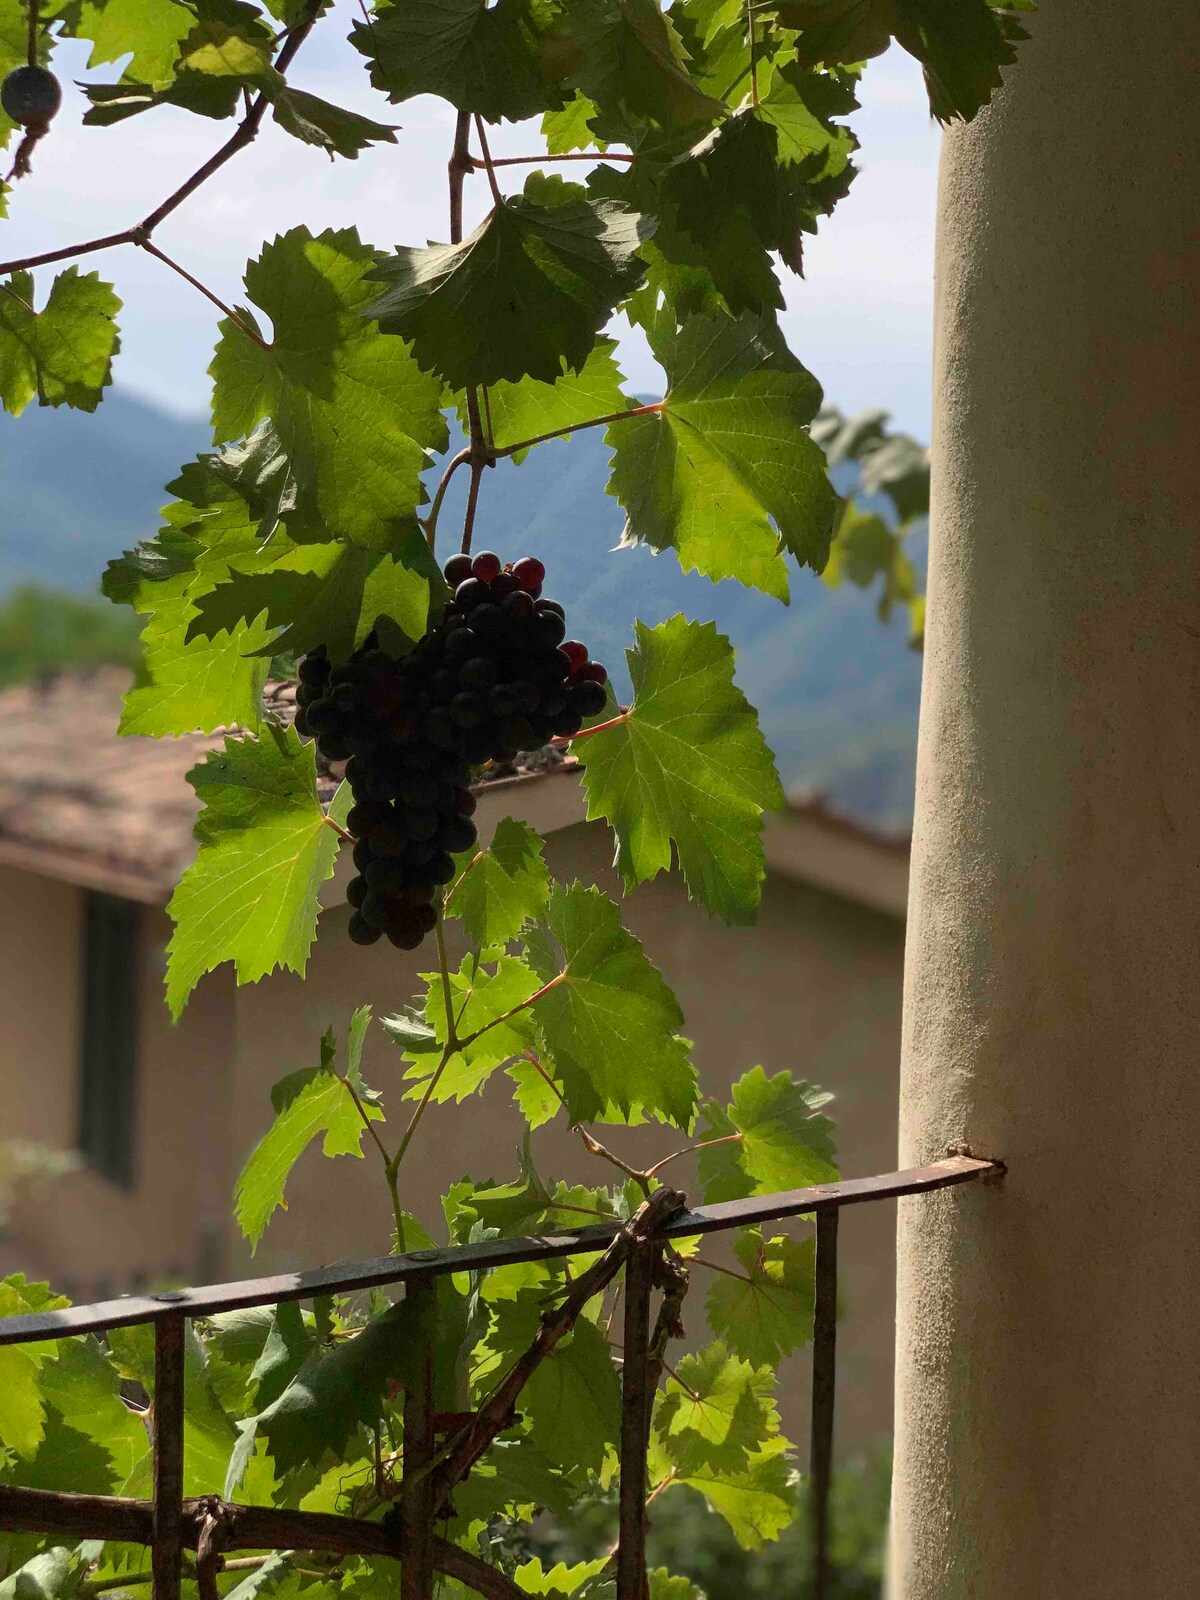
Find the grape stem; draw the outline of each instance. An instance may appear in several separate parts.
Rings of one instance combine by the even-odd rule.
[[[147,238],[136,241],[142,249],[167,265],[214,305],[248,338],[265,351],[272,347],[238,314],[205,285]]]
[[[636,1168],[626,1162],[598,1140],[583,1125],[577,1125],[577,1131],[588,1153],[599,1157],[607,1161],[637,1183],[647,1197],[651,1194],[649,1173]]]
[[[436,490],[429,513],[424,522],[427,542],[431,551],[434,549],[438,517],[450,482],[458,468],[471,460],[471,450],[469,446],[459,451],[448,463]]]
[[[37,58],[38,54],[39,0],[27,0],[28,23],[27,28],[27,64],[32,67],[38,64]]]
[[[335,831],[343,841],[352,845],[357,842],[354,835],[347,830],[332,817],[326,814],[323,818],[324,823]]]
[[[745,1283],[752,1283],[751,1279],[746,1275],[735,1271],[722,1265],[697,1255],[690,1258],[695,1264]]]
[[[495,448],[493,452],[496,459],[504,458],[542,443],[590,428],[612,424],[640,416],[660,413],[665,407],[665,400],[611,413],[544,433],[503,447]]]
[[[549,154],[492,158],[490,165],[494,168],[517,165],[539,165],[563,162],[589,162],[593,164],[604,161],[634,162],[636,158],[635,154],[624,152],[583,151],[557,154]]]
[[[499,208],[505,205],[504,198],[499,189],[488,142],[483,119],[477,114],[474,119],[481,149],[483,161],[495,205]]]
[[[37,313],[32,305],[8,285],[0,282],[0,290],[32,316],[36,317]]]
[[[554,747],[564,748],[592,735],[620,725],[629,720],[633,713],[634,708],[630,707],[616,716],[605,721],[583,729],[571,736],[556,736],[549,743]]]
[[[647,1177],[654,1177],[669,1163],[688,1154],[708,1149],[718,1145],[730,1142],[741,1141],[744,1137],[743,1133],[737,1132],[715,1139],[692,1144],[668,1155],[646,1170]]]

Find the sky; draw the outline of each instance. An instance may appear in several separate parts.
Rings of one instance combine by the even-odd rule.
[[[822,383],[828,400],[849,412],[876,406],[891,412],[897,425],[925,440],[929,436],[933,227],[938,131],[929,117],[919,68],[896,48],[867,68],[853,124],[861,141],[859,178],[817,237],[806,241],[806,277],[801,281],[782,269],[788,308],[783,319],[790,346]],[[384,122],[401,124],[397,145],[375,145],[351,163],[299,143],[267,120],[258,139],[158,229],[154,240],[229,304],[241,301],[241,270],[263,241],[301,222],[311,229],[357,226],[362,239],[380,248],[446,239],[446,168],[454,112],[445,104],[425,97],[394,107],[370,87],[362,58],[345,39],[357,8],[339,0],[303,48],[289,76],[298,86]],[[16,186],[0,229],[4,257],[22,256],[128,226],[149,211],[217,148],[233,126],[163,108],[109,128],[84,128],[80,119],[86,103],[72,82],[86,72],[87,47],[68,40],[56,51],[55,66],[66,91],[63,110],[35,154],[33,175]],[[161,263],[130,246],[85,258],[82,270],[99,268],[127,305],[114,382],[182,415],[206,409],[216,314],[211,305]],[[621,336],[621,366],[635,392],[661,392],[661,375],[639,333]],[[493,138],[493,154],[526,154],[537,148],[526,129],[506,127]],[[488,209],[486,178],[468,179],[466,222],[469,229]],[[51,268],[37,275],[40,302],[49,290]],[[113,79],[116,68],[90,76]]]

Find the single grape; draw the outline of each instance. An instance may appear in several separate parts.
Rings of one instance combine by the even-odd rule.
[[[466,817],[450,817],[443,822],[438,834],[439,842],[446,851],[456,854],[468,849],[476,843],[478,836],[476,826]]]
[[[441,668],[430,677],[428,691],[435,702],[443,703],[452,697],[457,689],[457,674],[448,668]]]
[[[383,895],[396,893],[403,889],[407,875],[407,870],[403,861],[392,858],[371,861],[366,865],[362,874],[370,889],[379,894]]]
[[[353,745],[341,734],[327,733],[320,736],[318,740],[318,747],[323,757],[330,763],[338,763],[346,761],[354,754]]]
[[[431,809],[413,809],[406,815],[411,840],[418,843],[431,839],[438,830],[438,817],[436,811]]]
[[[437,887],[430,877],[425,876],[411,881],[402,892],[400,898],[406,903],[414,906],[431,905],[436,893]]]
[[[524,557],[513,564],[512,572],[524,589],[528,589],[533,585],[541,585],[545,578],[545,567],[541,561],[533,557]]]
[[[480,644],[480,638],[472,628],[465,627],[449,635],[444,650],[444,658],[448,668],[477,656]]]
[[[346,896],[347,902],[353,909],[359,909],[368,891],[368,887],[364,879],[360,876],[352,879],[347,886]]]
[[[477,807],[477,798],[468,788],[457,788],[454,795],[454,809],[459,816],[468,817],[473,815]]]
[[[461,582],[454,592],[454,601],[456,606],[469,617],[473,610],[491,597],[488,585],[474,576]]]
[[[536,644],[543,646],[558,646],[565,637],[566,625],[563,618],[552,612],[539,612],[533,618],[531,637]]]
[[[308,719],[307,708],[301,707],[298,711],[294,720],[294,724],[297,734],[301,737],[310,737],[312,731]]]
[[[515,710],[522,714],[529,715],[540,708],[542,696],[538,686],[527,679],[516,679],[510,686]]]
[[[359,839],[354,845],[352,855],[354,864],[360,873],[364,871],[374,858],[369,842],[365,839]]]
[[[298,671],[299,680],[302,685],[313,687],[321,687],[330,676],[329,662],[324,654],[311,653],[300,660]]]
[[[354,684],[342,682],[331,688],[329,697],[340,714],[347,716],[353,716],[359,713],[362,708],[362,697],[360,691]]]
[[[0,106],[12,121],[25,128],[44,132],[61,107],[62,94],[59,82],[52,72],[39,65],[22,65],[10,72],[0,85]]]
[[[488,697],[488,707],[493,716],[502,718],[510,716],[518,709],[518,697],[512,684],[498,684],[491,691]]]
[[[447,851],[443,850],[435,853],[431,858],[425,870],[429,878],[439,885],[450,882],[456,874],[456,867],[452,857]]]
[[[569,705],[556,720],[556,732],[559,737],[570,738],[580,731],[584,719],[582,713],[574,707]]]
[[[376,927],[383,927],[389,919],[389,905],[387,896],[369,886],[359,909],[364,921]]]
[[[355,911],[350,918],[348,929],[351,940],[358,945],[365,946],[374,944],[382,935],[382,928],[367,921],[360,911]]]
[[[576,671],[587,663],[589,656],[586,646],[578,640],[567,640],[559,647],[566,657],[572,672]]]
[[[485,712],[483,700],[479,695],[468,692],[462,692],[455,697],[450,706],[451,715],[460,727],[469,728],[477,726],[483,719]]]
[[[580,670],[578,674],[579,679],[583,681],[591,681],[601,685],[607,684],[608,678],[607,669],[597,661],[588,661]]]
[[[552,613],[565,620],[565,611],[560,602],[550,598],[539,598],[535,604],[535,609],[539,614]]]
[[[505,630],[505,618],[501,608],[489,602],[478,606],[473,612],[471,618],[472,633],[480,640],[487,642],[497,641]]]
[[[458,682],[462,690],[477,691],[487,690],[497,682],[500,670],[492,658],[485,656],[473,656],[464,662],[458,673]]]
[[[502,607],[507,616],[525,619],[531,618],[534,614],[534,601],[527,592],[519,588],[504,597],[502,601]]]
[[[455,554],[446,562],[443,571],[446,582],[452,591],[468,578],[472,576],[473,568],[472,558],[465,554]]]
[[[437,749],[444,751],[455,749],[459,743],[460,730],[447,709],[439,709],[431,712],[425,721],[424,729],[426,737]]]
[[[570,705],[585,718],[599,714],[604,708],[607,702],[607,697],[602,685],[592,680],[581,680],[570,690]]]
[[[512,573],[502,572],[491,583],[492,597],[498,601],[512,593],[519,591],[521,587],[520,583]]]
[[[418,921],[424,935],[432,932],[437,922],[437,913],[431,903],[425,903],[414,906]]]
[[[475,555],[471,564],[471,569],[475,578],[486,584],[490,584],[500,573],[502,569],[502,564],[499,557],[491,551],[485,551]]]
[[[438,792],[438,780],[432,772],[416,770],[402,773],[397,780],[400,798],[408,805],[419,808],[432,805]]]
[[[408,841],[405,827],[400,814],[396,820],[380,826],[373,830],[370,836],[372,851],[377,858],[391,858],[401,856],[405,851]]]
[[[346,824],[348,831],[357,837],[364,835],[380,825],[389,821],[392,815],[390,808],[386,805],[367,802],[360,802],[352,807],[347,815]]]

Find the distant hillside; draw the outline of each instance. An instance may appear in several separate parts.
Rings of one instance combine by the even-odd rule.
[[[507,558],[530,552],[546,561],[549,590],[569,607],[573,628],[612,669],[625,690],[623,659],[634,616],[652,624],[678,611],[716,623],[738,647],[739,681],[759,709],[786,784],[824,792],[835,807],[891,830],[910,822],[920,661],[907,647],[903,619],[882,626],[868,597],[854,588],[831,591],[809,572],[794,571],[790,608],[736,585],[682,574],[673,558],[638,549],[611,553],[623,526],[620,507],[604,492],[609,463],[600,430],[538,447],[521,467],[502,462],[486,477],[475,543]],[[27,580],[82,591],[94,590],[106,559],[154,530],[164,484],[208,439],[203,420],[180,420],[120,392],[110,395],[95,415],[32,409],[17,422],[0,418],[0,594]],[[442,515],[441,528],[453,528],[467,476],[460,472]]]

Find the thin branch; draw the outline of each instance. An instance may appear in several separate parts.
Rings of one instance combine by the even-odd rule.
[[[323,823],[333,829],[343,841],[352,845],[357,842],[354,835],[347,830],[332,817],[327,814],[323,818]]]
[[[569,972],[565,969],[540,988],[526,1000],[516,1005],[457,1042],[457,1048],[465,1049],[475,1042],[490,1030],[510,1020],[517,1015],[530,1008],[565,980]]]
[[[463,532],[460,547],[462,554],[469,554],[471,549],[474,525],[478,504],[481,481],[485,463],[473,456],[471,460],[471,476],[464,518]]]
[[[424,522],[427,540],[430,550],[434,548],[437,523],[444,499],[451,480],[458,468],[471,460],[471,450],[468,445],[458,452],[447,465],[435,492],[429,513]]]
[[[28,20],[27,25],[27,65],[36,67],[38,59],[39,0],[26,0]]]
[[[474,169],[474,163],[469,151],[470,113],[460,111],[457,116],[454,143],[448,167],[450,198],[450,242],[454,244],[461,243],[463,226],[463,192],[466,175]]]
[[[584,151],[568,153],[492,158],[490,165],[494,168],[516,165],[539,165],[563,162],[585,162],[596,163],[606,161],[619,161],[631,163],[637,159],[633,153],[617,152]]]
[[[483,119],[477,114],[474,118],[484,163],[495,206],[499,208],[503,207],[505,202],[497,183]]]
[[[431,1076],[410,1120],[395,1154],[388,1164],[387,1174],[399,1230],[400,1207],[397,1184],[398,1171],[437,1086],[452,1056],[471,1041],[458,1040],[444,935],[443,915],[440,907],[435,929],[448,1035],[437,1066]]]
[[[680,1157],[718,1145],[742,1140],[744,1136],[740,1131],[718,1138],[689,1145],[665,1157],[647,1169],[647,1177],[655,1177],[663,1167]]]
[[[751,1284],[753,1280],[746,1275],[738,1272],[700,1256],[697,1254],[689,1258],[693,1263],[745,1283]]]
[[[132,243],[144,244],[158,225],[242,149],[252,142],[270,105],[266,95],[259,95],[228,140],[139,224],[114,233],[35,255],[0,264],[0,276]],[[277,72],[284,73],[318,19],[322,0],[309,0],[307,14],[292,30],[274,64]]]
[[[570,425],[496,449],[493,453],[497,459],[510,456],[517,452],[528,449],[540,443],[567,436],[585,429],[611,424],[636,417],[662,412],[666,401],[660,401],[616,412]]]
[[[444,933],[444,907],[439,907],[435,927],[435,933],[439,962],[439,970],[447,1021],[447,1047],[454,1051],[460,1047],[453,1009],[453,998]]]
[[[198,279],[154,244],[148,238],[136,240],[140,247],[164,263],[197,290],[222,312],[243,333],[263,350],[270,350],[270,345],[244,321],[242,317]]]
[[[538,1055],[531,1048],[522,1053],[524,1058],[530,1063],[558,1098],[563,1108],[567,1110],[567,1102],[561,1089],[554,1081],[545,1070]]]
[[[595,1138],[587,1129],[580,1125],[577,1130],[588,1153],[599,1157],[607,1161],[637,1183],[648,1197],[650,1193],[649,1174],[627,1163]]]

